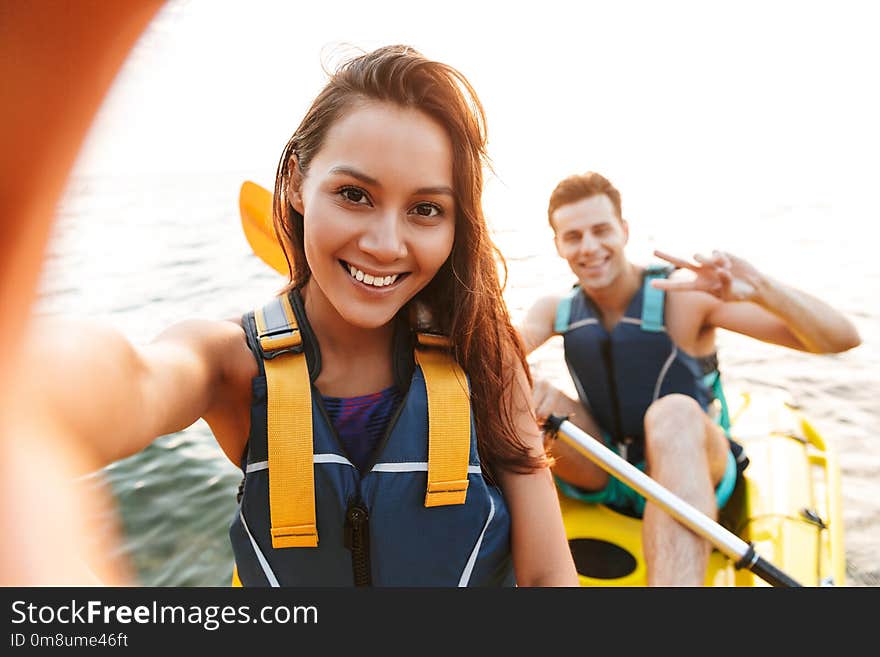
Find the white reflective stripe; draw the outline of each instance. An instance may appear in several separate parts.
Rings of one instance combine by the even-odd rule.
[[[326,454],[315,454],[313,458],[313,463],[336,463],[355,467],[347,458],[336,454],[328,453]],[[263,461],[250,464],[247,465],[246,472],[249,473],[268,469],[268,461]]]
[[[314,454],[314,463],[335,463],[355,467],[346,457],[337,454],[329,453],[324,454]]]
[[[570,362],[566,358],[566,363],[571,377],[574,384],[581,404],[585,407],[588,412],[592,413],[592,409],[589,403],[589,399],[585,392],[582,384]]]
[[[428,472],[428,462],[408,462],[392,463],[376,463],[371,470],[373,472],[417,472],[421,471]],[[478,465],[468,465],[468,474],[481,474],[481,467]]]
[[[641,326],[643,321],[634,317],[621,317],[619,320],[625,324],[634,324],[637,326]],[[666,333],[666,326],[665,324],[660,327],[660,332]]]
[[[653,400],[656,401],[664,379],[668,371],[678,352],[677,346],[673,345],[672,351],[663,366],[656,382],[653,396]]]
[[[427,472],[428,468],[428,462],[403,462],[401,463],[376,463],[370,471],[377,472],[410,472],[423,471]]]
[[[428,466],[427,462],[401,462],[399,463],[377,463],[372,469],[372,471],[379,472],[407,472],[428,471]],[[329,453],[327,454],[315,454],[313,461],[315,463],[335,463],[355,467],[352,463],[344,457],[336,454]],[[268,461],[256,462],[248,465],[245,472],[250,473],[268,469]],[[468,465],[468,474],[480,474],[482,471],[480,465]]]
[[[598,324],[598,319],[594,318],[589,318],[583,319],[570,324],[567,328],[568,331],[584,326],[594,324]]]
[[[641,326],[642,324],[642,320],[637,318],[623,317],[619,321],[623,323],[631,324]],[[660,329],[662,332],[666,332],[666,328],[665,325],[661,325]]]
[[[568,331],[587,325],[598,324],[598,318],[588,318],[586,319],[579,320],[569,325],[567,329]],[[634,318],[624,316],[619,321],[622,323],[640,326],[642,325],[642,319]],[[667,327],[663,326],[660,329],[665,332]]]
[[[244,518],[242,511],[240,510],[239,514],[243,526],[249,538],[256,555],[259,563],[271,586],[274,587],[280,587],[279,583],[272,570],[251,533]]]
[[[491,522],[494,516],[495,510],[494,500],[490,496],[490,512],[484,527],[468,560],[462,573],[458,586],[463,587],[467,587],[481,546],[482,541]]]

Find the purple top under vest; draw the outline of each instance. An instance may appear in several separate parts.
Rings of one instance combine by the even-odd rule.
[[[402,394],[395,385],[381,391],[351,398],[342,398],[322,396],[325,408],[349,458],[356,467],[362,471],[368,466],[374,451],[384,434],[392,415],[402,399]]]

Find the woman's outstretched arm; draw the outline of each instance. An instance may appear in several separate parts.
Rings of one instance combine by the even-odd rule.
[[[125,335],[111,327],[90,321],[48,317],[36,319],[25,346],[31,384],[30,398],[36,400],[41,411],[88,451],[98,467],[139,452],[159,436],[185,429],[201,417],[215,413],[217,400],[230,398],[228,387],[235,384],[229,375],[245,348],[242,328],[231,322],[190,320],[173,325],[147,344],[135,346]],[[235,376],[239,388],[243,379]]]
[[[556,491],[549,467],[544,467],[529,474],[501,471],[500,483],[510,510],[512,525],[512,549],[516,578],[519,586],[579,586],[578,577],[567,541]],[[517,362],[514,383],[508,400],[519,435],[536,456],[544,453],[543,440],[531,407],[531,394],[526,374]]]

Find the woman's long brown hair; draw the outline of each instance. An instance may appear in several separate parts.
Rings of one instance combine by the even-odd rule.
[[[531,378],[523,346],[513,326],[503,299],[498,269],[499,262],[507,274],[504,258],[491,239],[482,208],[483,168],[490,166],[486,150],[486,124],[483,108],[471,84],[458,70],[426,58],[409,46],[387,46],[351,59],[338,68],[315,100],[283,151],[277,168],[273,209],[275,226],[292,272],[287,290],[305,285],[311,274],[303,248],[303,217],[289,203],[292,166],[298,166],[303,179],[329,128],[349,109],[364,99],[388,102],[420,110],[444,125],[453,145],[453,184],[457,207],[454,243],[450,257],[416,299],[427,304],[440,328],[453,341],[455,357],[470,379],[472,407],[475,419],[481,460],[490,473],[498,466],[518,472],[530,472],[547,464],[546,455],[533,455],[518,435],[513,417],[513,402],[500,404],[498,400],[511,400],[517,364],[521,365],[531,386]]]

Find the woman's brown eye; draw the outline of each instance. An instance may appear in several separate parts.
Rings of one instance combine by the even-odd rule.
[[[353,202],[358,203],[363,200],[364,194],[361,190],[351,188],[343,190],[343,193],[348,200]]]
[[[442,213],[438,207],[431,204],[424,204],[416,206],[416,213],[422,216],[427,217],[436,216]]]

